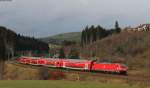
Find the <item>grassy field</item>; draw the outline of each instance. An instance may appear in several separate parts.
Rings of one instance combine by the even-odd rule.
[[[72,32],[68,33],[64,33],[52,36],[43,38],[40,38],[40,40],[44,40],[42,41],[49,43],[49,40],[53,39],[59,41],[68,40],[69,41],[73,41],[80,42],[81,34],[81,32]]]
[[[0,88],[140,88],[136,86],[131,86],[123,84],[105,84],[97,82],[85,82],[87,81],[83,82],[77,81],[76,82],[72,81],[63,81],[65,80],[57,81],[37,81],[34,80],[30,81],[0,81]]]

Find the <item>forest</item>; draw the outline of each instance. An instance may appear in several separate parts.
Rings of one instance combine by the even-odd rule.
[[[48,51],[49,48],[47,43],[41,42],[41,41],[36,39],[33,37],[29,37],[18,34],[11,30],[1,26],[0,29],[0,57],[3,59],[7,59],[12,57],[16,55],[17,55],[18,52],[30,51],[41,50]]]
[[[115,23],[115,28],[110,29],[106,29],[102,27],[99,25],[96,27],[93,25],[90,27],[86,26],[86,28],[82,31],[81,38],[81,43],[82,47],[84,45],[90,44],[97,41],[98,40],[99,40],[115,33],[116,33],[116,34],[121,32],[121,27],[120,29],[119,24],[117,20]]]

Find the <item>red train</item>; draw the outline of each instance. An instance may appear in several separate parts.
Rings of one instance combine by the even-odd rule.
[[[51,58],[45,58],[29,57],[21,57],[17,59],[18,62],[24,64],[34,65],[38,65],[50,67],[63,68],[73,69],[87,71],[97,71],[108,72],[113,73],[126,74],[128,69],[128,67],[122,64],[118,63],[97,63],[96,60],[83,60],[71,59],[67,59]]]

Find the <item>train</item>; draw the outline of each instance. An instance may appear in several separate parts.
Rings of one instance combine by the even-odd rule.
[[[89,60],[73,59],[65,59],[55,58],[51,58],[35,57],[23,57],[25,56],[17,58],[17,62],[21,63],[22,64],[31,65],[42,66],[51,67],[58,68],[71,69],[83,71],[96,72],[100,72],[115,73],[120,74],[127,75],[127,73],[128,67],[126,65],[119,63],[110,63],[102,62],[104,63],[99,63],[95,60]]]

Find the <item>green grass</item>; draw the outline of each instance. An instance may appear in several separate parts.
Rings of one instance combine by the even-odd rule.
[[[81,33],[82,32],[69,32],[71,33],[66,33],[60,34],[53,36],[52,36],[49,38],[60,40],[65,40],[76,41],[80,41]]]
[[[68,32],[70,33],[66,33],[58,34],[56,35],[43,38],[40,38],[40,40],[44,41],[49,43],[49,40],[53,39],[59,41],[68,40],[69,41],[73,41],[80,42],[81,38],[80,40],[81,36],[81,32]]]
[[[76,81],[78,82],[70,81],[37,81],[33,80],[31,81],[0,81],[0,88],[139,88],[137,87],[131,87],[127,85],[123,84],[108,84],[110,83],[105,84],[97,82],[84,82]]]

